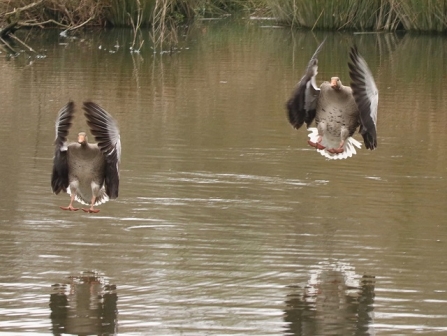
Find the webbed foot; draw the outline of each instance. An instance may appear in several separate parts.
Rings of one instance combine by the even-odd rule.
[[[328,149],[327,151],[333,154],[339,154],[344,152],[344,149],[342,148],[331,148],[333,149]]]
[[[98,209],[89,208],[89,209],[82,208],[83,211],[87,213],[97,213],[101,211]]]
[[[309,140],[308,139],[308,144],[313,147],[317,149],[321,149],[321,150],[326,148],[326,147],[322,145],[318,142],[313,142]]]
[[[67,207],[60,206],[60,207],[62,210],[77,211],[80,209],[78,208],[74,208],[74,207],[70,205]]]

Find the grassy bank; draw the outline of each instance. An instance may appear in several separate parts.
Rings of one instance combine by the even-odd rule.
[[[276,17],[282,22],[288,25],[312,29],[320,29],[339,30],[348,29],[364,31],[394,31],[400,29],[409,31],[430,32],[447,32],[447,2],[443,0],[340,0],[266,0],[267,5],[271,11],[272,15]]]
[[[43,25],[77,26],[86,22],[90,25],[131,26],[131,20],[140,20],[142,26],[150,26],[161,11],[166,18],[170,18],[180,21],[192,19],[196,17],[214,16],[226,13],[262,7],[266,0],[11,0],[0,2],[0,22],[4,23],[13,20],[20,20],[21,24],[26,26]]]
[[[253,12],[257,9],[263,8],[263,12],[276,18],[285,25],[311,29],[343,30],[348,29],[367,31],[393,31],[399,29],[410,31],[443,32],[447,31],[447,1],[443,0],[303,0],[11,0],[0,2],[0,22],[3,27],[13,21],[20,22],[20,26],[57,26],[75,28],[84,25],[109,26],[159,26],[178,26],[179,23],[196,18],[219,16],[227,13],[247,11]]]

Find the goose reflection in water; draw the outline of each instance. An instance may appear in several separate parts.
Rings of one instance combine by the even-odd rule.
[[[359,276],[354,273],[351,266],[341,263],[330,264],[325,262],[318,265],[318,269],[311,273],[310,278],[305,286],[291,286],[294,292],[287,296],[284,319],[287,323],[287,329],[285,335],[289,336],[320,335],[346,335],[371,336],[376,335],[373,326],[374,315],[373,308],[375,293],[375,277],[369,275]]]
[[[54,335],[68,334],[79,335],[108,335],[117,333],[117,302],[116,285],[105,284],[103,278],[94,272],[85,272],[78,276],[71,276],[69,283],[59,284],[53,285],[53,292],[50,296],[50,302],[52,329]]]

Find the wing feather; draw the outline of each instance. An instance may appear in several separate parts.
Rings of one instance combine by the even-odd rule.
[[[305,122],[308,128],[310,124],[311,124],[315,117],[316,111],[316,106],[320,90],[316,83],[316,76],[318,72],[318,61],[317,56],[326,40],[326,37],[316,50],[308,63],[307,69],[292,94],[292,96],[287,103],[288,117],[289,121],[294,128],[299,129]]]
[[[378,99],[378,90],[371,72],[364,58],[360,55],[356,46],[354,45],[351,49],[349,56],[350,56],[350,62],[348,63],[351,80],[351,86],[355,100],[359,110],[361,127],[360,132],[364,139],[365,145],[367,149],[374,150],[377,146],[377,121]]]
[[[121,154],[121,146],[119,129],[117,123],[110,114],[97,104],[92,102],[84,102],[83,107],[88,124],[93,135],[98,143],[98,146],[102,152],[106,159],[105,174],[105,186],[107,195],[112,199],[117,198],[119,189],[119,166]]]
[[[69,184],[68,169],[67,146],[67,138],[69,130],[71,126],[74,112],[74,103],[70,100],[59,112],[55,123],[56,137],[54,142],[55,148],[55,152],[53,162],[53,167],[51,181],[52,189],[55,194],[59,194],[62,191],[66,191]]]

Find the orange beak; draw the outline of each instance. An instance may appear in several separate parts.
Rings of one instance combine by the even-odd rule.
[[[78,137],[78,143],[82,144],[83,143],[85,142],[85,135],[83,134],[79,134]]]
[[[335,79],[331,79],[331,87],[333,88],[337,88],[337,80]]]

